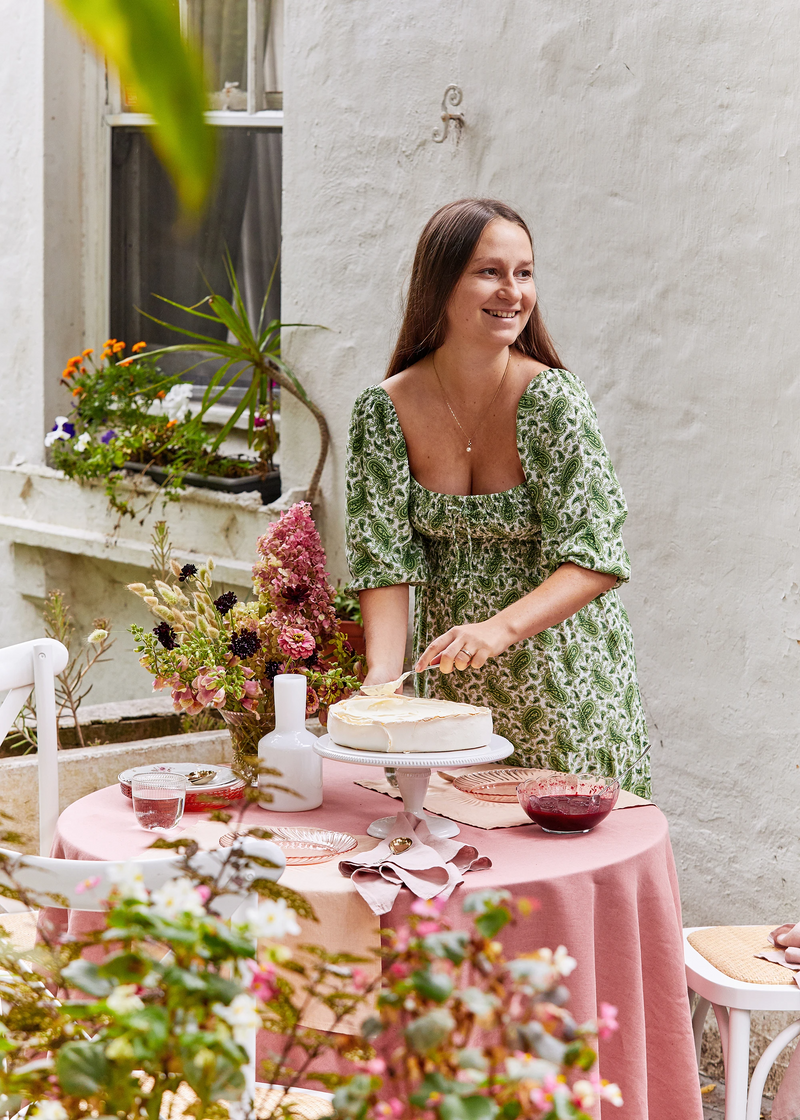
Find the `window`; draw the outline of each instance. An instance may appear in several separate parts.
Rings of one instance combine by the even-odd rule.
[[[200,227],[189,236],[176,228],[177,205],[174,189],[147,141],[148,118],[138,115],[129,98],[124,98],[124,111],[109,118],[112,129],[111,160],[110,335],[130,343],[143,339],[153,346],[167,345],[182,339],[148,319],[147,315],[197,329],[197,322],[156,298],[160,295],[185,305],[195,304],[212,290],[230,296],[223,260],[229,252],[251,315],[257,317],[280,251],[282,113],[279,108],[281,95],[282,2],[266,0],[181,0],[181,14],[186,33],[196,38],[203,50],[209,82],[209,120],[219,131],[217,182]],[[187,375],[199,387],[207,382],[217,364],[198,355],[196,367]],[[266,312],[270,318],[280,318],[280,275],[276,272]],[[177,355],[161,364],[167,369],[182,370],[192,363],[189,355]]]

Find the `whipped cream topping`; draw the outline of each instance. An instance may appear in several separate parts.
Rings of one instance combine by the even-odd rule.
[[[409,722],[447,717],[464,717],[490,714],[489,708],[443,700],[410,697],[388,694],[355,695],[334,705],[331,711],[335,710],[337,716],[345,722],[360,723],[386,723]]]

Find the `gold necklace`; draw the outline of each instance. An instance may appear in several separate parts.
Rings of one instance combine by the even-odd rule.
[[[472,449],[472,443],[473,437],[468,435],[458,419],[448,399],[446,394],[435,364],[435,357],[433,353],[431,355],[434,372],[436,376],[446,405],[459,429],[468,440],[466,452],[470,453]],[[510,349],[507,363],[502,377],[486,411],[485,416],[489,415],[506,378],[510,364]]]

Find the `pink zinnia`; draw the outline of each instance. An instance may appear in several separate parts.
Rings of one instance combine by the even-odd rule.
[[[314,636],[306,629],[290,627],[284,630],[277,639],[277,645],[284,655],[295,660],[308,658],[315,651],[316,643]]]

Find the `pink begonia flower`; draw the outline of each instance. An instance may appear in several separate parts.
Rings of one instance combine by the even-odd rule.
[[[440,895],[432,898],[426,899],[419,898],[415,899],[410,908],[412,913],[421,917],[426,917],[435,918],[440,916],[447,904],[447,899]]]
[[[76,884],[75,889],[76,893],[82,893],[95,887],[101,882],[101,876],[92,876]]]
[[[408,947],[411,937],[411,931],[409,926],[402,926],[396,933],[394,941],[394,949],[399,952],[404,952]]]
[[[410,966],[409,966],[403,962],[397,961],[390,966],[389,971],[392,976],[402,979],[409,975],[410,971]]]
[[[210,896],[211,892],[209,887],[201,884],[196,887],[195,889],[202,902],[206,902]]]
[[[601,1040],[609,1038],[615,1031],[619,1029],[619,1024],[617,1020],[618,1008],[608,1003],[601,1002],[600,1007],[600,1015],[598,1019],[597,1032],[598,1036]]]
[[[441,931],[441,926],[437,921],[422,921],[416,926],[416,931],[420,936],[424,937]]]
[[[370,980],[368,974],[361,969],[357,968],[353,968],[351,976],[353,989],[359,992],[364,991],[369,984]]]
[[[386,1063],[382,1058],[376,1057],[363,1063],[362,1068],[367,1072],[373,1075],[382,1075],[386,1069]]]
[[[589,1080],[582,1079],[573,1083],[572,1090],[572,1103],[581,1109],[585,1111],[592,1107],[596,1100],[595,1088]]]
[[[275,982],[276,970],[275,965],[270,962],[261,965],[251,960],[247,962],[253,974],[251,979],[250,990],[255,996],[264,1002],[268,1002],[278,994],[278,989]]]
[[[292,627],[282,631],[277,640],[278,647],[285,656],[294,659],[304,659],[310,656],[316,648],[316,642],[314,637],[307,629]]]
[[[401,1117],[404,1110],[404,1106],[397,1097],[393,1097],[386,1101],[379,1101],[375,1107],[374,1115],[381,1117]]]

